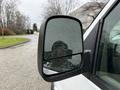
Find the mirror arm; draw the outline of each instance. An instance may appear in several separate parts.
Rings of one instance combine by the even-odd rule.
[[[91,69],[91,65],[90,61],[91,55],[91,50],[85,50],[83,55],[83,59],[82,62],[83,60],[83,65],[81,71],[81,73],[90,73]]]

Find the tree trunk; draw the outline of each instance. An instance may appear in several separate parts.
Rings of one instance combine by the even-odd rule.
[[[4,39],[4,29],[2,27],[2,39]]]

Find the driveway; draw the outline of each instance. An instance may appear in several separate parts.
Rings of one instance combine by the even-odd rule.
[[[24,36],[17,36],[20,37],[26,37],[31,39],[31,42],[30,42],[20,45],[5,49],[0,49],[0,90],[50,90],[50,88],[51,84],[44,81],[41,77],[38,72],[37,65],[37,51],[38,39],[38,35],[36,34],[32,35]]]

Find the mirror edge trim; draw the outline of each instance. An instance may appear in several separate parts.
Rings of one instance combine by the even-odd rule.
[[[45,75],[43,72],[43,63],[42,65],[43,61],[42,63],[43,57],[42,59],[44,47],[44,42],[46,30],[47,23],[52,19],[57,18],[65,18],[72,19],[76,21],[80,24],[82,37],[81,36],[82,40],[82,46],[83,44],[82,52],[81,56],[84,56],[82,55],[84,52],[84,48],[83,37],[83,33],[82,24],[79,19],[78,19],[74,17],[63,15],[54,15],[56,16],[52,16],[47,19],[41,26],[39,37],[38,46],[38,70],[40,74],[43,78],[45,80],[49,82],[57,81],[65,79],[76,75],[81,74],[81,69],[84,65],[84,62],[81,58],[81,64],[80,68],[79,68],[69,71],[57,74],[51,75]],[[41,47],[40,45],[41,42]],[[83,70],[82,71],[83,73]]]

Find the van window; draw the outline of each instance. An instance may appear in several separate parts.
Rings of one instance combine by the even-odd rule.
[[[109,15],[105,18],[103,27],[103,31],[102,32],[100,44],[98,56],[99,63],[98,67],[97,76],[99,76],[105,83],[106,85],[111,87],[111,90],[118,90],[118,89],[120,90],[120,4],[118,4],[114,10],[113,8],[113,12],[112,10]]]

